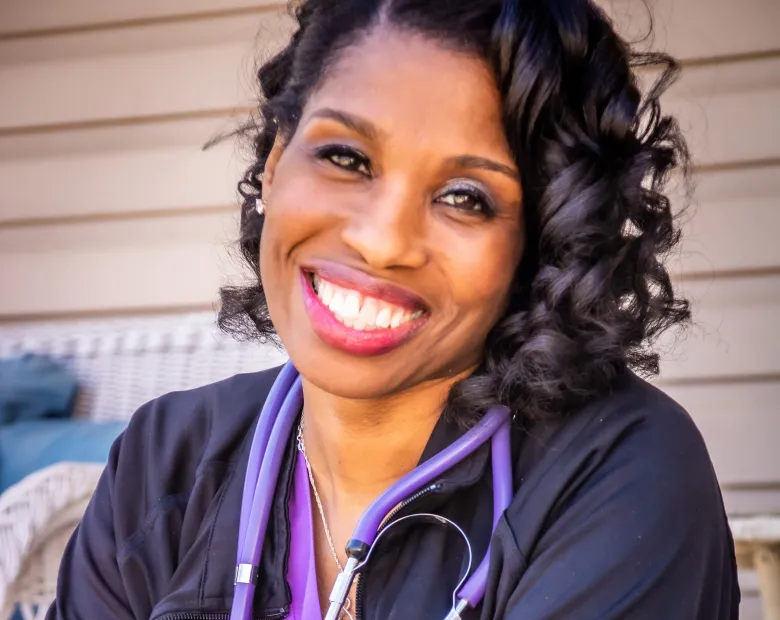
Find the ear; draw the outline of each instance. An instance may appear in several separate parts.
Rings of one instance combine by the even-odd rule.
[[[283,141],[277,132],[273,146],[264,167],[263,178],[263,191],[264,199],[268,200],[271,192],[275,171],[284,149]]]

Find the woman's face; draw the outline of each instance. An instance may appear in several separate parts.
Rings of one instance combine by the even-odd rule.
[[[487,334],[504,311],[512,278],[524,250],[520,179],[502,128],[500,98],[489,66],[478,58],[449,50],[426,38],[382,29],[344,51],[306,105],[296,133],[286,145],[277,145],[266,167],[264,197],[267,207],[260,254],[261,275],[274,325],[294,364],[308,381],[332,394],[347,398],[382,398],[429,381],[455,376],[479,363]]]

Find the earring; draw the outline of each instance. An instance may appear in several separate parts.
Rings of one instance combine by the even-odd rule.
[[[255,208],[257,212],[259,215],[263,215],[265,211],[265,204],[262,198],[261,197],[257,197],[256,199],[256,203]]]

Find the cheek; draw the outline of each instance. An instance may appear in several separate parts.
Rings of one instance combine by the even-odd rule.
[[[302,174],[300,163],[293,157],[283,157],[278,166],[272,190],[269,197],[261,243],[261,262],[271,263],[282,260],[302,242],[327,225],[328,207],[328,199],[311,175]]]
[[[450,252],[448,263],[448,278],[451,283],[451,300],[454,304],[454,310],[441,326],[445,335],[441,339],[465,365],[478,364],[488,333],[504,313],[512,280],[522,253],[523,237],[519,230],[512,234],[491,235],[480,242],[473,243],[457,252]]]
[[[495,321],[503,312],[515,272],[522,256],[523,238],[520,229],[498,234],[488,235],[479,242],[470,244],[464,251],[452,252],[449,260],[451,277],[456,303],[473,315],[475,319]]]

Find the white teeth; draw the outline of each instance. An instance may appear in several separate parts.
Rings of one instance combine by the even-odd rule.
[[[403,321],[405,313],[404,310],[398,309],[393,312],[390,324],[390,328],[395,328],[401,325]]]
[[[360,313],[361,305],[361,297],[359,293],[353,292],[346,293],[344,304],[341,309],[341,313],[343,317],[348,318],[356,319]]]
[[[374,299],[366,297],[360,310],[359,315],[355,323],[355,327],[358,329],[375,329],[378,310],[378,302]]]
[[[312,279],[313,289],[322,302],[341,323],[351,328],[359,330],[367,330],[396,328],[404,323],[417,318],[423,315],[423,311],[413,311],[390,304],[372,297],[363,297],[356,291],[340,287],[313,274]]]
[[[328,305],[328,307],[332,313],[339,315],[341,314],[342,307],[344,304],[344,294],[340,290],[336,289],[330,302]]]
[[[386,306],[383,306],[377,315],[375,321],[377,327],[382,328],[387,328],[390,326],[392,315],[392,309]]]
[[[322,280],[318,289],[318,294],[325,305],[329,306],[333,298],[334,294],[334,290],[333,286],[328,283]]]

